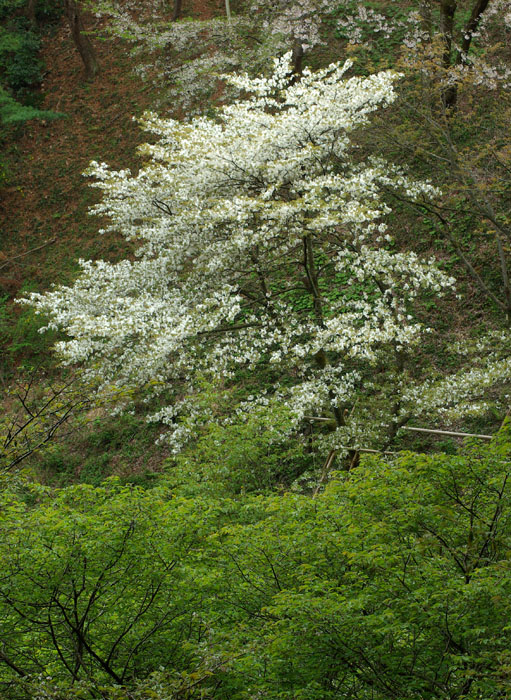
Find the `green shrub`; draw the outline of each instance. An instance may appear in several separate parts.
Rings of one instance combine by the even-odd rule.
[[[511,438],[507,425],[489,445],[471,445],[459,455],[402,453],[389,461],[372,456],[351,472],[340,474],[315,498],[297,493],[232,497],[232,489],[212,494],[208,487],[185,497],[167,482],[148,490],[122,486],[116,479],[94,488],[83,484],[52,492],[33,484],[30,504],[16,490],[0,489],[0,553],[3,565],[0,586],[0,624],[6,657],[25,671],[25,680],[5,664],[0,669],[6,699],[101,697],[109,700],[182,698],[217,700],[341,700],[500,700],[510,696],[511,596]],[[40,667],[47,669],[39,690],[23,691],[23,683],[37,679]],[[84,653],[75,656],[80,642]]]
[[[40,33],[25,15],[26,2],[19,0],[0,0],[0,126],[22,123],[35,118],[51,119],[61,115],[47,111],[36,110],[41,98],[37,90],[41,81],[43,65],[39,57],[41,45]],[[61,11],[61,3],[41,0],[36,7],[36,17],[45,22],[56,19]]]

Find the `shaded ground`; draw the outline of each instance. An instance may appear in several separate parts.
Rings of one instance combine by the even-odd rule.
[[[87,210],[98,195],[88,187],[81,174],[91,159],[105,160],[113,166],[135,165],[134,150],[142,140],[139,128],[131,116],[140,114],[150,105],[151,91],[132,75],[124,50],[112,42],[96,42],[101,70],[100,76],[92,83],[86,84],[83,79],[83,68],[67,27],[62,24],[53,36],[46,40],[42,55],[48,70],[41,88],[45,94],[43,108],[65,113],[65,118],[45,123],[35,121],[27,125],[23,137],[11,146],[11,185],[2,195],[1,212],[4,219],[1,246],[5,257],[14,260],[0,262],[0,291],[13,295],[29,281],[31,286],[47,287],[52,281],[66,279],[75,267],[77,257],[106,257],[118,254],[120,241],[96,235],[98,223],[88,216]]]
[[[65,118],[46,123],[37,121],[26,124],[21,138],[9,146],[11,166],[10,185],[1,193],[0,214],[3,220],[0,236],[0,294],[16,295],[22,288],[47,288],[52,282],[67,280],[76,268],[77,258],[116,257],[125,249],[125,242],[112,236],[102,237],[97,234],[98,221],[89,217],[86,211],[99,195],[86,184],[81,174],[92,159],[108,162],[112,167],[137,167],[136,146],[146,139],[133,119],[154,104],[154,86],[143,82],[132,71],[132,63],[125,46],[119,42],[93,39],[98,54],[100,73],[92,83],[85,83],[83,67],[66,24],[62,22],[52,35],[45,40],[42,56],[47,72],[41,87],[44,97],[41,108],[65,113]],[[193,0],[191,6],[185,5],[185,12],[206,19],[219,12],[222,2],[216,1]],[[89,15],[85,20],[87,30],[93,32],[101,28],[101,21]]]
[[[42,52],[46,73],[41,88],[43,96],[41,108],[64,113],[64,118],[47,122],[36,121],[27,123],[17,138],[8,142],[9,181],[0,194],[0,382],[12,383],[20,363],[27,357],[30,364],[41,361],[54,373],[50,350],[52,339],[39,335],[33,313],[13,303],[14,297],[26,291],[44,290],[54,283],[71,281],[77,269],[77,259],[116,258],[125,257],[127,244],[121,235],[98,235],[99,220],[88,215],[88,209],[101,195],[89,186],[82,173],[92,159],[108,162],[113,168],[137,168],[140,164],[135,148],[147,138],[134,119],[154,104],[155,88],[132,73],[133,65],[125,44],[92,36],[101,72],[91,84],[84,81],[84,69],[64,20],[45,41]],[[41,480],[56,483],[78,480],[97,482],[109,474],[117,474],[123,478],[145,480],[160,469],[169,452],[165,447],[154,445],[160,429],[135,418],[111,418],[100,411],[84,423],[72,420],[63,428],[61,436],[50,448],[27,462]],[[185,10],[206,19],[218,11],[218,4],[196,0]],[[85,16],[85,24],[88,31],[101,30],[101,21],[92,16]],[[48,381],[46,370],[41,372],[40,382]]]

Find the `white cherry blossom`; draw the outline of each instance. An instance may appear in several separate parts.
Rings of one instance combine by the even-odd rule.
[[[74,284],[31,296],[26,302],[50,317],[49,327],[63,329],[67,336],[56,348],[64,363],[85,363],[89,378],[127,398],[140,392],[147,402],[159,396],[160,405],[151,418],[169,425],[168,437],[176,451],[193,432],[195,424],[213,419],[213,415],[197,408],[203,379],[229,386],[239,371],[271,371],[273,388],[238,405],[238,414],[261,402],[286,403],[299,426],[308,416],[333,415],[337,427],[324,445],[362,439],[364,421],[368,438],[377,440],[381,426],[389,423],[397,396],[403,389],[396,358],[419,343],[424,329],[414,313],[414,302],[425,290],[439,295],[453,286],[454,280],[415,254],[393,251],[383,190],[393,187],[419,199],[436,193],[431,184],[414,181],[381,160],[355,161],[351,141],[355,130],[367,123],[372,112],[394,102],[397,74],[387,71],[364,78],[346,76],[350,63],[332,65],[315,73],[306,70],[298,83],[292,80],[289,54],[277,61],[269,79],[237,75],[225,78],[253,96],[225,107],[213,118],[203,116],[186,123],[147,114],[142,123],[158,140],[139,149],[146,162],[137,174],[111,170],[103,163],[92,162],[87,172],[104,195],[92,213],[109,218],[109,227],[139,244],[134,258],[117,263],[81,261],[82,273]],[[383,378],[378,387],[369,380],[375,366]],[[367,420],[367,399],[373,401],[373,420]]]

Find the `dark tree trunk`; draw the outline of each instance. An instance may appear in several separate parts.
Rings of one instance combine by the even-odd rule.
[[[482,15],[489,4],[490,0],[476,0],[471,12],[470,18],[464,28],[461,44],[461,52],[458,56],[458,62],[462,62],[469,50],[473,34],[477,28]]]
[[[454,28],[454,20],[457,4],[456,0],[441,0],[441,29],[444,45],[442,61],[443,67],[446,72],[446,77],[448,76],[448,72],[452,64],[452,47]],[[457,99],[457,89],[454,84],[445,88],[443,92],[442,99],[445,109],[451,109],[455,107]]]
[[[469,51],[473,35],[477,28],[482,16],[489,4],[490,0],[475,0],[470,16],[462,31],[460,46],[455,58],[451,55],[452,49],[454,26],[454,17],[457,6],[456,0],[441,0],[442,31],[444,43],[444,51],[443,62],[444,68],[448,69],[453,65],[459,65],[467,62],[467,55]],[[444,91],[443,98],[444,106],[448,109],[452,109],[456,107],[457,99],[457,85],[450,86]]]
[[[98,65],[95,51],[89,39],[85,33],[78,6],[77,0],[65,0],[65,9],[74,43],[84,63],[86,80],[92,80],[96,75],[98,71]]]
[[[36,0],[28,0],[26,8],[26,14],[33,28],[37,27],[36,8]]]
[[[182,9],[182,0],[174,0],[174,4],[172,17],[172,21],[176,21],[180,18]]]
[[[292,66],[294,77],[295,75],[297,80],[301,75],[303,70],[302,62],[304,53],[302,44],[299,40],[295,39],[293,43],[292,56]]]

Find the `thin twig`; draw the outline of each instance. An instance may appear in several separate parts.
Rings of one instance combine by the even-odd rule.
[[[25,252],[7,259],[0,266],[0,270],[9,265],[13,261],[22,257],[26,256],[51,244],[57,241],[56,237],[47,241],[41,245],[37,247],[31,249]]]

